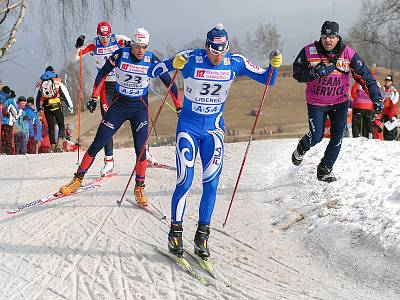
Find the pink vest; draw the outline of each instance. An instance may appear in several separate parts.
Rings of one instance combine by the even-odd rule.
[[[373,103],[372,101],[367,94],[362,88],[360,85],[356,93],[356,98],[354,99],[353,106],[355,108],[371,110],[373,110]]]
[[[354,57],[355,51],[346,45],[344,50],[337,60],[336,67],[346,73],[342,73],[337,70],[335,70],[329,75],[325,77],[317,79],[307,83],[306,90],[306,99],[308,104],[320,106],[335,105],[347,101],[349,97],[350,80],[349,76],[351,59]],[[321,62],[321,58],[313,42],[305,47],[306,56],[312,68],[317,66]],[[329,61],[323,56],[322,60],[326,65]]]

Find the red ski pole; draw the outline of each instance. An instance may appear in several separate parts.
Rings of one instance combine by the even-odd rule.
[[[77,103],[77,108],[78,112],[77,117],[78,117],[77,134],[77,144],[78,148],[77,155],[77,163],[79,166],[80,156],[80,139],[81,111],[81,104],[83,96],[83,90],[82,92],[83,86],[82,73],[83,66],[82,57],[82,53],[80,50],[79,55],[79,89]]]
[[[244,166],[250,146],[251,142],[253,139],[256,126],[265,101],[266,95],[274,69],[274,67],[271,67],[268,76],[265,89],[259,106],[253,126],[251,132],[247,146],[243,160],[241,166],[237,180],[234,189],[230,202],[227,213],[225,219],[223,223],[223,227],[225,227],[231,208],[236,192]]]
[[[162,109],[165,103],[169,93],[171,89],[178,74],[178,70],[176,70],[168,87],[168,89],[162,102],[157,113],[153,123],[149,131],[143,146],[137,158],[136,162],[129,179],[127,184],[121,197],[120,200],[117,200],[117,205],[120,206],[123,200],[130,183],[137,168],[138,164],[140,161],[142,157],[145,152],[146,146],[148,142],[150,136],[156,124]]]

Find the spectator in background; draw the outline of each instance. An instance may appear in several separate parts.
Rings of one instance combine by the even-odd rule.
[[[9,155],[13,155],[14,154],[13,129],[13,125],[15,120],[19,118],[19,109],[15,100],[15,92],[7,86],[3,86],[2,90],[6,95],[6,99],[3,104],[2,113],[3,117],[2,122],[1,132],[2,136],[2,153]]]
[[[27,152],[27,145],[29,134],[29,119],[25,112],[25,108],[27,101],[25,97],[21,96],[17,99],[17,103],[19,110],[19,118],[15,120],[14,127],[14,132],[15,154],[17,155],[25,155]]]
[[[32,97],[28,97],[27,99],[27,103],[25,107],[25,112],[26,114],[29,119],[29,135],[27,147],[27,153],[30,154],[37,154],[39,149],[42,138],[42,127],[41,122],[36,112],[34,104],[34,98]]]
[[[373,131],[374,109],[372,100],[370,98],[359,83],[355,82],[351,88],[352,106],[353,109],[352,114],[352,133],[354,139],[361,136],[368,138],[372,138]]]
[[[68,91],[66,87],[62,82],[51,66],[47,66],[45,73],[41,75],[38,87],[39,88],[36,99],[36,107],[39,112],[43,106],[45,116],[47,121],[49,137],[53,152],[63,152],[63,141],[65,136],[64,115],[61,101],[64,101],[72,114],[73,110],[73,105]],[[57,142],[55,136],[55,123],[59,127]]]
[[[387,75],[384,80],[383,95],[384,103],[384,107],[382,113],[382,123],[384,123],[383,134],[385,140],[396,140],[397,136],[397,111],[399,98],[399,94],[397,90],[393,84],[393,79],[392,75]]]

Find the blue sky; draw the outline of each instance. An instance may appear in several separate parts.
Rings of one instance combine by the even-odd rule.
[[[271,23],[275,24],[284,42],[283,52],[285,64],[291,64],[295,56],[305,44],[319,37],[320,28],[324,20],[334,20],[339,23],[341,33],[345,34],[358,18],[361,5],[359,0],[282,0],[278,1],[264,0],[235,0],[225,1],[221,0],[185,1],[181,0],[165,1],[133,1],[133,9],[127,20],[121,20],[115,15],[111,23],[114,32],[131,36],[136,27],[143,26],[149,30],[151,37],[150,45],[152,49],[164,50],[166,45],[170,44],[177,48],[197,38],[205,38],[206,32],[219,22],[223,23],[230,36],[243,40],[247,32],[255,30],[258,23]],[[33,11],[28,7],[27,16],[23,29],[18,32],[15,49],[20,49],[16,54],[17,58],[10,62],[0,64],[0,78],[15,89],[18,95],[23,95],[27,96],[33,93],[35,83],[47,64],[53,65],[56,70],[62,67],[64,62],[63,56],[60,52],[59,39],[55,33],[50,35],[53,46],[53,57],[47,57],[42,45],[40,34],[40,23],[38,16],[40,11]],[[74,51],[73,46],[78,35],[85,34],[88,38],[95,35],[96,24],[104,18],[100,15],[96,16],[93,12],[88,19],[87,26],[78,32],[71,32],[71,55]],[[90,67],[94,70],[94,65],[88,57]]]

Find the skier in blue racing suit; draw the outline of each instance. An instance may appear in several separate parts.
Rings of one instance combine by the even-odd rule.
[[[186,197],[193,182],[195,157],[199,151],[203,168],[202,182],[204,186],[200,204],[198,226],[194,240],[195,253],[203,259],[207,259],[210,254],[207,244],[210,231],[210,222],[216,198],[216,193],[220,175],[222,170],[224,147],[224,121],[222,116],[225,101],[232,83],[236,76],[244,75],[263,84],[266,83],[270,70],[274,67],[270,83],[271,85],[275,83],[282,60],[282,56],[275,51],[272,52],[270,64],[266,70],[256,65],[241,55],[228,52],[229,46],[228,35],[221,23],[208,32],[205,44],[205,49],[197,49],[180,52],[172,58],[159,63],[149,70],[150,76],[154,77],[166,72],[176,69],[180,70],[184,78],[184,98],[182,110],[179,117],[176,134],[176,154],[177,176],[176,187],[172,197],[171,212],[171,225],[168,240],[168,247],[170,252],[180,257],[183,257],[182,229],[183,217],[186,204]]]

